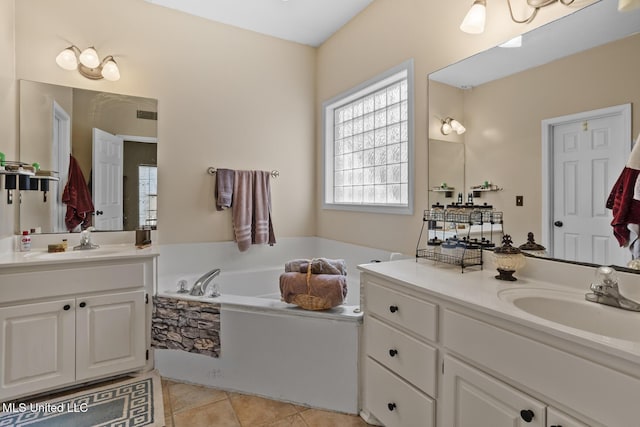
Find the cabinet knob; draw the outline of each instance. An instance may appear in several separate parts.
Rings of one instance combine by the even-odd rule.
[[[388,403],[388,405],[387,406],[389,411],[394,411],[396,407],[396,404],[394,403]]]
[[[395,349],[390,349],[389,352],[390,357],[395,357],[398,353],[399,352]]]
[[[549,427],[562,427],[562,425],[552,425]]]
[[[554,224],[554,226],[558,227],[562,227],[563,226],[563,222],[561,221],[555,221]]]
[[[392,313],[394,313],[398,311],[399,310],[398,306],[394,305],[390,305],[392,306],[389,306],[389,311]]]
[[[70,310],[71,306],[69,304],[65,304],[67,305],[64,305],[63,309],[66,311]]]
[[[84,308],[86,306],[86,302],[81,302],[79,305],[79,307]]]
[[[520,413],[521,417],[524,421],[528,423],[532,421],[533,420],[535,415],[533,411],[531,410],[521,410]]]

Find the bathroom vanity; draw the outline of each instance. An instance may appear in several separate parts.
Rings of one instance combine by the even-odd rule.
[[[637,408],[640,391],[640,314],[585,301],[594,269],[542,260],[531,261],[539,270],[550,269],[559,272],[558,278],[572,285],[566,286],[549,283],[548,278],[520,277],[517,282],[502,282],[494,279],[496,271],[489,269],[461,273],[457,268],[423,261],[404,260],[361,266],[362,307],[365,313],[361,349],[361,415],[368,422],[389,427],[434,426],[448,427],[501,426],[575,427],[594,426],[608,427],[640,425]],[[640,276],[622,275],[620,283],[640,287]]]
[[[149,300],[156,278],[156,253],[151,248],[138,250],[131,245],[114,245],[92,250],[49,253],[41,251],[0,255],[0,402],[56,389],[68,387],[120,374],[144,369],[148,364],[148,351],[150,344],[150,310]]]

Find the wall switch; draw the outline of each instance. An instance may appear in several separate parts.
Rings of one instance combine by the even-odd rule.
[[[516,196],[516,206],[523,206],[523,196]]]

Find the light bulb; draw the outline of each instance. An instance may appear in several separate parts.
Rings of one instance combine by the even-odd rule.
[[[484,30],[486,18],[486,0],[475,0],[471,8],[465,17],[460,27],[463,32],[471,34],[481,34]]]
[[[66,70],[75,70],[78,64],[76,55],[72,48],[70,47],[60,52],[56,57],[56,61],[57,65]]]
[[[453,130],[454,131],[458,134],[463,134],[466,130],[466,129],[461,123],[454,119],[453,118],[450,122],[450,125]]]
[[[107,80],[112,81],[116,81],[120,79],[120,75],[119,70],[115,62],[112,57],[104,63],[102,69],[101,73],[103,77]]]
[[[100,65],[100,61],[98,55],[96,51],[93,47],[89,47],[82,52],[79,57],[80,63],[89,68],[95,68]]]
[[[442,125],[441,130],[442,134],[447,135],[451,133],[452,131],[452,127],[448,122],[444,122]]]

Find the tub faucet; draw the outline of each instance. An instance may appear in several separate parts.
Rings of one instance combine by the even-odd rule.
[[[91,233],[94,229],[93,226],[81,231],[80,241],[80,245],[74,247],[73,250],[82,250],[95,249],[99,248],[99,245],[93,244],[91,241]]]
[[[199,278],[194,284],[190,292],[190,295],[195,296],[204,296],[206,289],[209,284],[214,278],[220,274],[221,270],[217,268],[206,273]]]
[[[632,311],[640,311],[640,304],[627,298],[620,294],[617,280],[613,267],[598,267],[596,274],[596,282],[591,284],[590,289],[594,292],[585,294],[586,301],[598,303]]]

